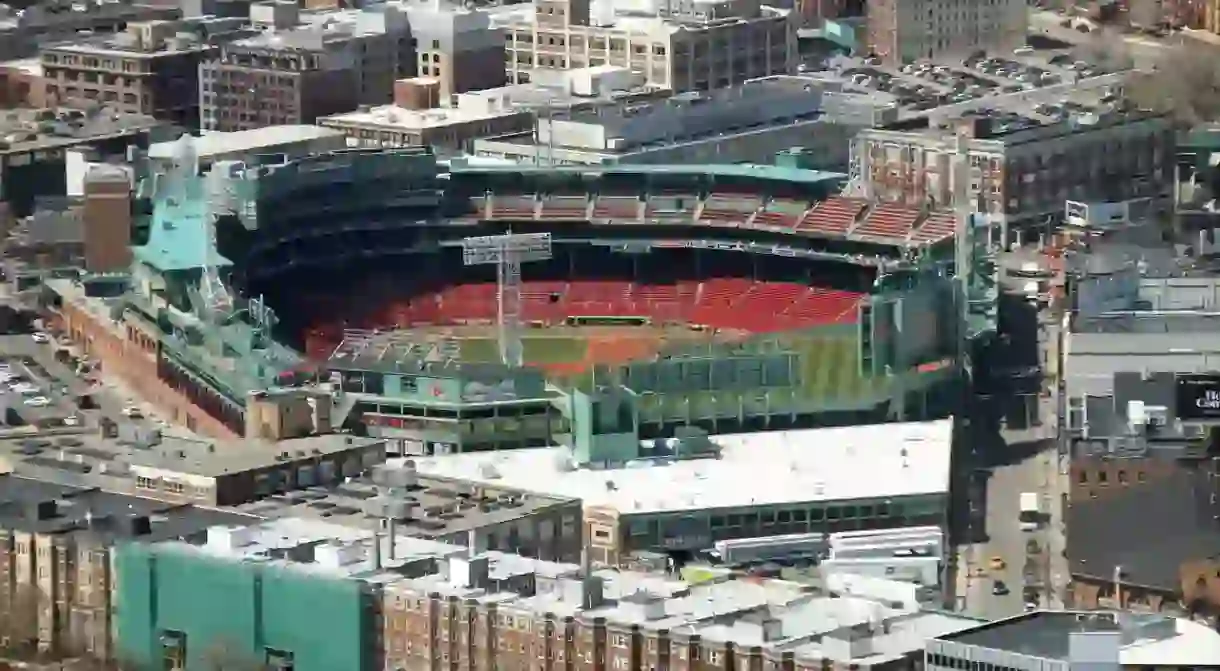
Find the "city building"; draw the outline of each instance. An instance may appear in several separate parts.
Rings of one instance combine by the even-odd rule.
[[[394,104],[318,118],[318,125],[344,133],[349,147],[431,147],[441,150],[470,151],[476,139],[513,135],[533,130],[534,118],[530,112],[515,108],[504,98],[489,97],[480,92],[455,94],[456,104],[445,107],[434,106],[418,107],[410,96],[415,91],[409,90],[400,96],[397,90]],[[437,89],[436,93],[426,92],[424,100],[439,100],[439,84],[419,83]]]
[[[216,55],[200,65],[201,127],[206,130],[239,131],[274,125],[312,124],[319,117],[352,110],[363,104],[382,104],[391,100],[394,81],[416,73],[415,52],[406,15],[393,4],[363,9],[301,14],[295,4],[279,2],[251,5],[250,22],[266,28],[261,34],[223,44]]]
[[[528,83],[534,70],[561,70],[610,65],[644,73],[646,83],[680,92],[728,87],[755,78],[797,71],[796,25],[788,10],[771,8],[754,0],[631,3],[613,0],[535,0],[532,4],[507,6],[496,11],[496,21],[506,29],[506,65],[511,83]]]
[[[423,477],[408,469],[376,466],[362,474],[346,478],[341,486],[325,489],[314,487],[269,498],[260,498],[237,507],[238,511],[269,519],[288,517],[317,520],[376,531],[392,523],[396,532],[408,536],[501,551],[553,561],[579,562],[583,553],[581,502],[574,498],[536,494],[432,477]]]
[[[438,83],[440,100],[448,101],[456,94],[498,87],[506,82],[505,30],[492,24],[491,16],[486,9],[447,0],[398,0],[392,4],[406,14],[417,53],[417,68],[413,74],[433,79]]]
[[[1063,218],[1065,201],[1110,202],[1129,201],[1162,218],[1172,210],[1174,187],[1175,136],[1169,119],[1161,114],[1131,108],[1107,85],[1091,89],[1092,84],[1077,84],[1012,94],[962,109],[956,106],[887,129],[866,129],[857,134],[850,173],[869,198],[917,207],[955,207],[955,194],[963,193],[1004,234]],[[954,183],[953,157],[961,151],[969,157],[972,182],[964,190]]]
[[[818,157],[817,169],[845,171],[852,139],[862,129],[872,128],[897,119],[897,106],[884,96],[842,92],[839,85],[797,76],[777,76],[751,80],[733,87],[706,92],[687,92],[657,101],[611,101],[588,109],[538,115],[537,131],[475,141],[475,156],[503,158],[525,163],[563,165],[722,163],[770,163],[776,154],[799,144]]]
[[[87,655],[109,660],[113,656],[112,619],[114,576],[111,567],[111,554],[114,543],[130,540],[152,541],[193,537],[214,524],[246,524],[257,520],[243,515],[105,492],[93,487],[73,487],[6,474],[0,475],[0,496],[5,502],[0,512],[0,599],[4,604],[0,635],[9,649],[31,648],[57,655]]]
[[[194,25],[180,21],[150,21],[129,24],[124,32],[102,39],[50,45],[42,49],[41,60],[48,99],[60,102],[91,101],[107,105],[123,112],[144,114],[186,128],[197,128],[199,116],[198,65],[216,49],[194,32]]]
[[[104,490],[203,506],[234,506],[293,491],[335,486],[385,461],[384,441],[340,435],[325,435],[274,442],[244,441],[233,442],[205,441],[164,436],[149,426],[112,439],[90,435],[72,438],[65,446],[49,441],[6,439],[0,442],[0,449],[13,473],[27,477],[99,487]]]
[[[81,267],[84,263],[84,243],[85,229],[82,212],[74,207],[62,210],[40,210],[28,217],[21,219],[8,231],[3,243],[3,272],[8,285],[12,290],[23,291],[37,285],[43,275],[60,269]]]
[[[962,59],[975,52],[1009,53],[1025,44],[1028,23],[1027,4],[1021,0],[1000,0],[993,2],[960,5],[944,0],[882,0],[869,3],[867,11],[868,50],[888,64],[901,64],[923,59],[933,60]]]
[[[1217,579],[1217,559],[1220,555],[1220,524],[1214,459],[1182,459],[1181,455],[1159,451],[1143,457],[1120,458],[1078,457],[1072,461],[1071,505],[1066,514],[1068,528],[1067,551],[1071,575],[1070,602],[1077,608],[1116,608],[1188,616],[1213,616],[1220,613],[1220,583]]]
[[[932,637],[926,644],[927,653],[924,668],[930,671],[970,668],[972,664],[991,664],[994,668],[1062,671],[1083,667],[1134,670],[1152,668],[1179,671],[1213,665],[1220,656],[1220,634],[1207,625],[1187,619],[1159,615],[1101,611],[1035,611]]]
[[[23,217],[33,213],[36,200],[41,197],[63,197],[67,194],[66,155],[71,148],[87,145],[101,156],[126,157],[129,147],[144,147],[167,136],[169,129],[164,123],[146,115],[124,113],[105,106],[97,109],[85,110],[67,107],[0,111],[0,166],[0,199],[6,202],[15,216]]]
[[[661,575],[602,570],[414,538],[393,532],[376,534],[316,521],[285,518],[243,528],[214,527],[204,543],[166,542],[123,545],[115,558],[117,643],[122,658],[141,665],[160,659],[173,666],[249,662],[310,671],[341,668],[430,668],[444,663],[473,668],[525,668],[541,657],[554,670],[584,670],[604,667],[633,671],[663,666],[688,669],[695,658],[703,669],[749,668],[767,663],[808,671],[834,666],[883,669],[916,669],[928,638],[978,626],[979,620],[919,608],[909,587],[885,581],[855,581],[840,596],[791,583],[728,580],[706,584],[690,584]]]
[[[0,107],[7,109],[23,107],[36,108],[43,108],[47,106],[45,82],[40,60],[36,58],[8,61],[0,63]]]
[[[129,22],[175,19],[179,13],[178,7],[128,2],[70,3],[59,0],[45,0],[28,4],[18,13],[6,5],[0,17],[0,61],[36,57],[41,46],[58,42],[80,39],[82,31],[100,34],[120,32]]]
[[[565,448],[520,449],[488,454],[470,453],[407,460],[422,474],[504,488],[572,497],[583,501],[586,545],[593,562],[614,566],[626,561],[633,552],[657,550],[688,554],[708,547],[717,540],[787,534],[943,524],[947,499],[952,420],[928,422],[713,436],[709,439],[680,441],[677,447],[654,446],[652,442],[610,441],[608,435],[572,450]]]

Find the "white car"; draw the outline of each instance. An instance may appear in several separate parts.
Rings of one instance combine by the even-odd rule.
[[[43,344],[50,342],[49,336],[45,333],[37,332],[32,334],[32,338],[35,343]]]
[[[138,418],[142,417],[142,412],[138,407],[134,406],[127,406],[122,409],[121,413],[126,417],[139,419]]]
[[[63,418],[62,422],[64,426],[72,427],[79,426],[81,422],[79,418],[75,416],[68,416]]]
[[[19,382],[21,383],[14,384],[10,386],[10,391],[20,394],[29,394],[39,391],[37,386],[27,382]]]
[[[25,405],[33,407],[45,407],[50,405],[51,401],[45,396],[36,396],[25,399],[24,403]]]

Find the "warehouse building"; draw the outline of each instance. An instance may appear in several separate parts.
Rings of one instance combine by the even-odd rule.
[[[509,450],[492,454],[470,453],[406,460],[402,467],[413,464],[420,474],[503,488],[565,496],[581,500],[584,506],[584,540],[594,563],[620,566],[636,551],[664,551],[688,554],[709,547],[718,540],[787,534],[943,524],[948,495],[952,419],[929,422],[713,436],[704,443],[646,442],[639,447],[595,445],[586,449],[550,448]]]

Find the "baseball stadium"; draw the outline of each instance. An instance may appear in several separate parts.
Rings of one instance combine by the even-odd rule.
[[[955,216],[841,196],[845,175],[758,165],[511,168],[444,162],[424,150],[353,150],[263,164],[218,163],[197,179],[189,147],[182,148],[180,174],[158,176],[148,192],[154,217],[147,243],[135,250],[136,277],[155,276],[193,328],[165,326],[158,370],[232,430],[240,433],[244,403],[250,391],[303,384],[332,384],[344,394],[335,411],[351,430],[400,440],[403,451],[424,454],[552,444],[586,414],[607,427],[629,424],[640,437],[665,436],[686,425],[717,433],[945,416],[953,411],[960,374],[961,305],[953,279]],[[136,281],[124,308],[130,317],[163,324]]]

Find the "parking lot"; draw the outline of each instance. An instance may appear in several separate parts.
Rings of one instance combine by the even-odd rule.
[[[166,427],[146,409],[147,404],[100,378],[95,378],[90,362],[80,356],[73,348],[57,343],[54,334],[38,332],[39,336],[30,333],[0,335],[0,407],[4,421],[0,431],[18,435],[33,432],[71,433],[75,431],[97,431],[105,424],[111,433],[131,433],[126,430],[135,427],[146,433],[150,427],[160,430]],[[178,434],[177,429],[168,429],[168,433]]]
[[[842,57],[831,60],[828,65],[836,74],[847,79],[853,88],[890,94],[906,112],[921,112],[945,105],[981,100],[993,96],[1031,91],[1109,74],[1101,65],[1077,58],[1066,52],[1040,52],[1024,47],[1009,55],[990,55],[980,52],[956,64],[920,62],[896,68],[885,67],[877,58],[857,59]]]

